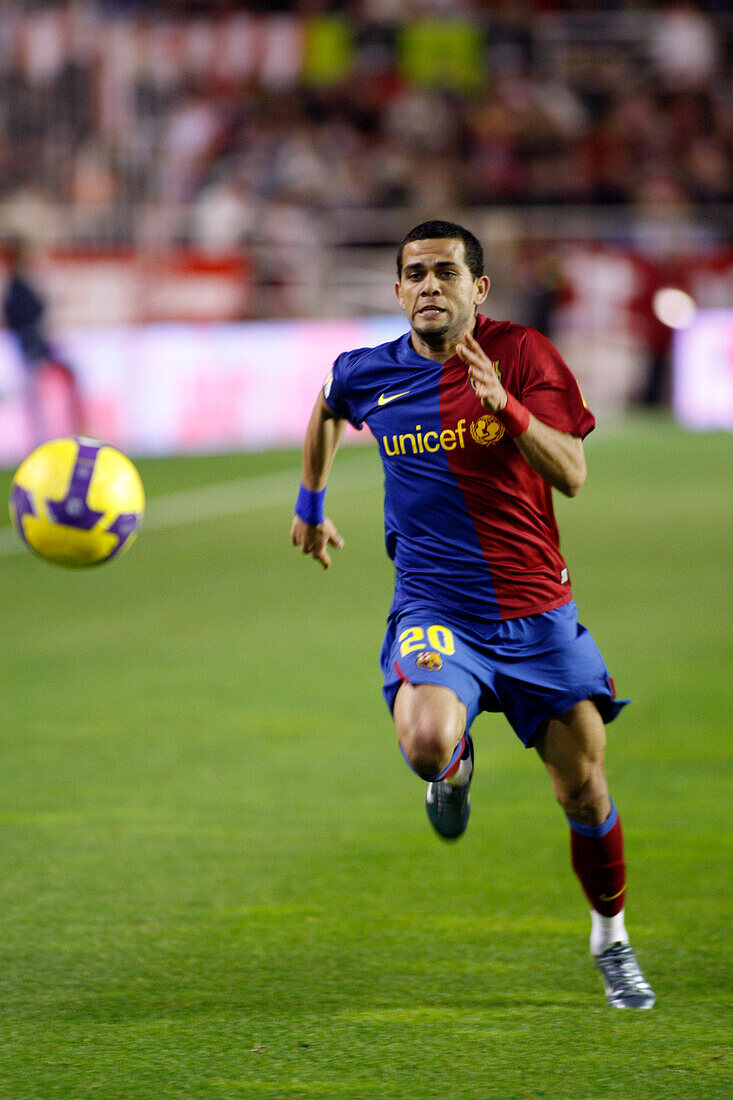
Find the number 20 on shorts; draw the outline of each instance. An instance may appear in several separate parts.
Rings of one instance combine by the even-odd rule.
[[[445,655],[449,656],[455,653],[455,646],[452,632],[447,627],[440,625],[432,625],[426,628],[420,627],[410,627],[401,632],[398,640],[400,644],[400,655],[404,657],[411,652],[428,648],[435,650]]]

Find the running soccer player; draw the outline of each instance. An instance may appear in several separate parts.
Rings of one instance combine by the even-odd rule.
[[[2,314],[8,330],[15,340],[24,372],[24,389],[34,447],[44,441],[48,436],[38,392],[38,378],[42,368],[52,367],[63,378],[68,393],[70,426],[72,434],[83,434],[83,407],[78,381],[72,368],[50,341],[46,333],[46,302],[30,277],[27,244],[20,238],[14,237],[7,243],[8,280],[2,298]]]
[[[396,294],[410,324],[410,333],[377,347],[346,352],[337,358],[314,407],[305,438],[302,481],[291,531],[291,542],[328,569],[330,545],[340,549],[344,541],[323,509],[327,478],[347,421],[359,429],[367,423],[378,443],[384,468],[386,547],[396,569],[395,589],[381,655],[385,694],[405,761],[427,783],[426,808],[432,826],[443,839],[459,838],[468,824],[473,766],[472,722],[480,711],[503,712],[524,746],[535,748],[547,768],[555,794],[570,824],[572,866],[591,904],[590,950],[601,972],[609,1004],[621,1008],[651,1008],[656,999],[631,950],[623,918],[626,882],[621,821],[609,793],[604,770],[605,726],[623,707],[594,639],[578,620],[553,512],[552,487],[574,497],[585,482],[583,440],[596,424],[570,371],[552,344],[535,330],[476,314],[489,289],[480,242],[466,229],[451,222],[430,221],[411,229],[398,248]]]

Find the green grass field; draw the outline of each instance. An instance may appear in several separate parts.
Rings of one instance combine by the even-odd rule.
[[[482,716],[475,725],[477,760],[471,825],[461,843],[450,847],[433,836],[423,810],[424,788],[401,761],[382,696],[377,657],[391,590],[391,568],[383,553],[379,469],[373,448],[345,450],[334,469],[328,504],[348,543],[328,573],[300,557],[287,540],[300,458],[293,452],[139,463],[149,497],[149,526],[125,558],[82,574],[48,566],[21,549],[0,559],[3,607],[0,934],[0,1096],[5,1100],[282,1097],[361,1098],[719,1098],[733,1094],[731,1022],[730,736],[733,710],[731,572],[733,565],[733,435],[690,435],[668,424],[639,421],[589,438],[589,481],[578,500],[557,502],[577,602],[623,693],[635,700],[609,732],[608,772],[625,827],[630,883],[627,920],[640,961],[658,994],[657,1007],[643,1014],[609,1010],[588,954],[585,902],[569,868],[567,829],[539,760],[518,745],[503,718]],[[243,479],[242,510],[231,513],[226,493],[168,500],[169,494]],[[192,508],[213,499],[210,518],[196,522]]]

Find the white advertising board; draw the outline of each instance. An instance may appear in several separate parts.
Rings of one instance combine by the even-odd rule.
[[[675,417],[681,423],[693,429],[733,429],[733,310],[699,311],[690,327],[675,332],[673,347],[673,375],[672,398]]]
[[[81,388],[85,413],[85,433],[137,456],[233,451],[300,444],[318,390],[337,355],[346,349],[373,346],[405,332],[405,318],[395,315],[370,319],[321,322],[249,322],[225,324],[159,324],[66,330],[57,341],[60,356],[74,366]],[[28,404],[30,398],[15,347],[5,332],[0,335],[0,463],[8,467],[21,459],[40,439],[34,438]],[[34,389],[44,439],[71,432],[63,381],[51,373]]]

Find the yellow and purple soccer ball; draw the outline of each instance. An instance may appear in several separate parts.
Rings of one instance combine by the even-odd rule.
[[[66,567],[84,567],[103,563],[125,552],[136,538],[144,516],[145,498],[141,479],[136,468],[127,456],[110,445],[83,437],[68,437],[45,442],[27,456],[14,475],[10,496],[10,516],[15,529],[29,548],[46,560]]]

